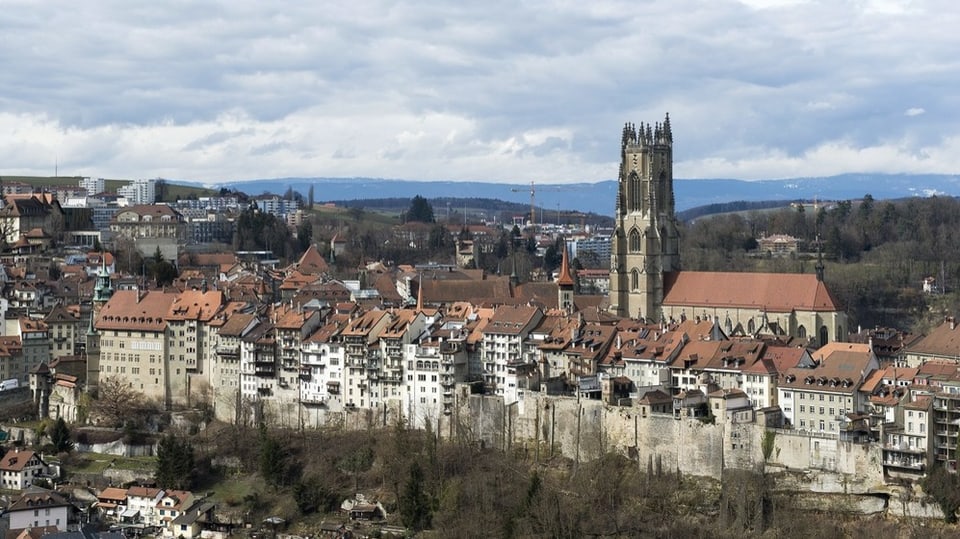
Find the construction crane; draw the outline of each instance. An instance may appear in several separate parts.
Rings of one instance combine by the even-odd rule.
[[[536,214],[535,213],[535,185],[534,181],[531,181],[529,190],[530,194],[530,220],[531,226],[534,226]],[[512,188],[511,191],[514,192],[521,192],[526,190],[521,188]]]

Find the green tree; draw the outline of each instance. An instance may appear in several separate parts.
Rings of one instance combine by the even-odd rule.
[[[293,488],[293,497],[301,514],[306,515],[318,512],[331,512],[337,509],[338,496],[335,492],[326,487],[318,477],[312,476],[297,481]]]
[[[49,435],[52,443],[57,453],[70,453],[74,448],[74,444],[71,438],[71,432],[64,419],[60,416],[50,430]]]
[[[308,209],[312,210],[314,205],[315,201],[314,185],[311,184],[308,191]]]
[[[287,465],[284,451],[279,441],[268,433],[265,425],[261,423],[259,438],[259,456],[260,472],[262,476],[267,484],[276,487],[283,485],[286,478]]]
[[[418,462],[413,462],[410,467],[409,476],[399,501],[399,510],[402,522],[407,528],[417,531],[429,528],[432,520],[432,511],[430,501],[425,489],[424,473]]]
[[[409,208],[406,213],[406,217],[405,221],[410,222],[416,222],[431,223],[435,222],[434,212],[432,207],[426,199],[420,195],[416,195],[412,200]]]
[[[188,440],[180,438],[171,433],[169,433],[160,439],[157,449],[157,455],[155,477],[159,485],[164,488],[171,488],[183,490],[191,488],[191,480],[195,462],[194,449]]]
[[[313,228],[312,224],[309,220],[305,220],[297,229],[297,239],[300,247],[300,251],[306,251],[312,243]]]

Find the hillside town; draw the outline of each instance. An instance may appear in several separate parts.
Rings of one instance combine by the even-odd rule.
[[[821,252],[812,273],[738,273],[683,270],[673,198],[672,135],[669,116],[653,125],[624,126],[613,230],[601,231],[521,222],[538,250],[560,243],[560,263],[554,272],[496,274],[477,267],[477,253],[494,248],[502,223],[447,224],[450,248],[446,261],[405,264],[362,259],[349,278],[334,273],[333,264],[355,244],[348,230],[330,231],[289,262],[269,250],[199,250],[203,244],[235,245],[236,216],[245,211],[276,216],[295,234],[314,208],[299,199],[267,194],[242,201],[232,194],[157,204],[156,180],[138,180],[107,195],[102,180],[86,177],[74,188],[43,189],[4,182],[2,282],[0,356],[1,406],[25,410],[20,417],[5,417],[4,429],[26,420],[61,419],[69,425],[123,428],[125,420],[105,413],[90,400],[123,390],[136,392],[157,412],[204,410],[211,421],[285,429],[368,428],[399,423],[447,435],[472,397],[495,399],[500,409],[528,415],[544,399],[595,403],[639,418],[723,425],[749,424],[818,441],[854,444],[878,450],[877,474],[890,483],[919,481],[936,466],[956,471],[960,428],[960,330],[953,316],[923,336],[894,328],[851,328],[844,309],[826,283]],[[0,487],[11,495],[3,517],[12,537],[23,539],[76,529],[94,520],[165,537],[221,537],[233,529],[217,518],[217,504],[204,495],[160,484],[108,486],[82,503],[55,489],[63,472],[54,457],[10,440],[0,465]],[[757,239],[771,257],[797,252],[797,239],[779,234]],[[343,511],[348,518],[372,519],[386,511],[375,501],[357,499]],[[430,232],[409,222],[395,229],[413,250]],[[175,269],[167,283],[147,274],[145,263],[154,257]],[[610,263],[608,269],[577,269],[572,260],[588,251]],[[119,269],[133,253],[141,260],[141,272]]]

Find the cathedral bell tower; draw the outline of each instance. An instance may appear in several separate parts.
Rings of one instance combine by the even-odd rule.
[[[663,123],[641,125],[626,124],[622,130],[621,157],[615,215],[615,229],[611,239],[610,298],[610,310],[621,317],[644,318],[651,322],[661,321],[664,290],[664,273],[680,271],[679,236],[674,207],[672,163],[672,133],[668,114]]]

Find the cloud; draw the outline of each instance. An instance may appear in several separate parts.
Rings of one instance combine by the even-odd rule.
[[[673,123],[678,177],[783,177],[881,169],[886,172],[958,171],[955,148],[960,124],[953,92],[960,70],[952,52],[960,47],[958,12],[946,1],[807,2],[802,0],[701,2],[680,0],[521,3],[371,2],[348,5],[240,0],[226,4],[142,4],[108,0],[79,3],[56,0],[40,3],[13,0],[0,13],[3,36],[0,108],[0,172],[47,174],[58,160],[61,172],[102,176],[191,178],[208,182],[282,176],[363,176],[496,181],[595,181],[616,176],[620,127],[624,122],[659,121],[669,110]]]

